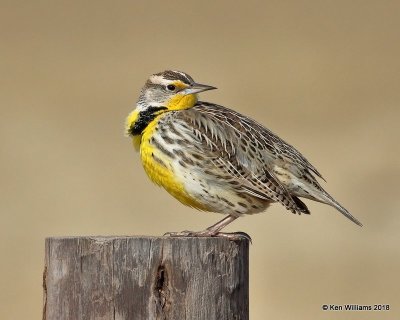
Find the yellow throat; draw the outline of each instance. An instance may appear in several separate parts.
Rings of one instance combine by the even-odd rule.
[[[196,94],[190,94],[184,95],[179,93],[175,95],[168,101],[166,106],[168,110],[183,110],[191,108],[195,105],[198,99]]]

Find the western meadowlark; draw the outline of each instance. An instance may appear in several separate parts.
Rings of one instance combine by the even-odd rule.
[[[128,116],[126,122],[126,134],[132,137],[135,148],[140,151],[143,166],[151,181],[164,188],[173,196],[185,205],[201,210],[228,214],[221,221],[201,232],[193,232],[185,231],[174,235],[208,236],[223,235],[220,230],[241,215],[263,212],[272,202],[278,202],[291,212],[309,214],[308,208],[298,197],[302,197],[330,205],[359,226],[363,225],[322,188],[316,177],[323,178],[315,167],[297,150],[257,122],[237,112],[219,105],[198,101],[197,93],[217,88],[210,86],[196,83],[191,76],[183,72],[169,70],[150,76],[142,90],[135,109]]]

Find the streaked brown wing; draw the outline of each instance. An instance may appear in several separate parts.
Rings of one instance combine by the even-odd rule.
[[[299,213],[303,212],[308,213],[307,207],[299,199],[292,195],[288,191],[274,175],[272,168],[279,153],[270,140],[265,141],[261,137],[254,134],[254,129],[247,128],[254,124],[243,122],[244,116],[225,108],[213,105],[200,104],[191,109],[174,113],[175,125],[186,127],[186,134],[190,134],[192,139],[196,140],[199,144],[194,144],[191,148],[214,163],[214,169],[219,170],[214,174],[228,177],[237,181],[241,191],[262,199],[280,202],[290,211]]]

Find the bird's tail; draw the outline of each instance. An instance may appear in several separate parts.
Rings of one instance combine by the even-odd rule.
[[[319,199],[320,201],[325,203],[335,208],[347,218],[356,224],[361,227],[363,226],[361,222],[356,218],[345,208],[338,202],[326,192],[324,192],[323,197],[323,199]]]
[[[361,227],[363,226],[361,222],[356,218],[345,208],[331,196],[330,196],[320,185],[318,189],[314,188],[308,188],[306,193],[299,195],[313,200],[316,201],[327,204],[333,207],[354,223]]]

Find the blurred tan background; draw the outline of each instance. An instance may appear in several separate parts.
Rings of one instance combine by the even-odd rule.
[[[0,1],[0,162],[1,168],[0,191],[0,251],[0,319],[41,319],[42,299],[41,283],[45,237],[65,235],[160,235],[167,231],[199,230],[217,221],[221,215],[200,213],[183,206],[148,180],[129,140],[123,136],[124,119],[134,106],[141,86],[150,74],[171,68],[186,71],[199,82],[217,86],[219,90],[203,94],[201,99],[229,106],[258,120],[299,149],[322,173],[328,182],[325,188],[366,225],[360,229],[330,207],[306,201],[312,211],[312,216],[294,216],[275,204],[267,213],[239,219],[227,231],[243,230],[253,237],[251,249],[251,319],[394,319],[400,317],[400,227],[399,166],[400,114],[400,3],[396,1],[265,1],[261,2],[143,1]],[[322,304],[391,304],[388,312],[345,312],[321,311]]]

